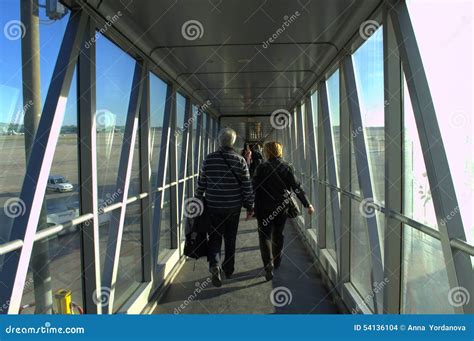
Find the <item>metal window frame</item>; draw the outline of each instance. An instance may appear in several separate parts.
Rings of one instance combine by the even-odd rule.
[[[90,314],[102,314],[101,300],[96,300],[97,293],[101,293],[101,281],[99,244],[98,195],[97,170],[96,123],[96,43],[90,38],[96,35],[94,19],[89,18],[85,31],[83,43],[79,54],[77,67],[78,101],[78,126],[79,150],[80,202],[80,208],[81,214],[92,213],[92,219],[80,225],[81,249],[81,262],[82,300],[85,313]],[[90,41],[89,47],[85,48],[85,41]]]
[[[152,255],[152,214],[151,210],[152,204],[150,192],[152,194],[151,183],[151,156],[150,149],[152,149],[150,138],[150,122],[151,118],[150,101],[150,74],[148,70],[143,77],[142,101],[140,106],[139,121],[139,151],[140,173],[140,187],[142,193],[149,193],[141,201],[141,207],[142,227],[141,232],[142,254],[142,265],[143,273],[142,282],[150,282],[152,279],[153,260]]]
[[[454,239],[466,241],[466,237],[460,213],[450,215],[459,208],[456,194],[440,130],[425,71],[406,3],[402,1],[393,4],[393,11],[389,12],[398,45],[413,110],[432,196],[441,239],[442,249],[449,283],[451,290],[461,287],[471,293],[474,293],[474,274],[472,270],[472,264],[468,254],[452,248],[450,241]],[[470,300],[465,305],[458,307],[453,307],[456,313],[474,313],[474,300]],[[451,219],[446,218],[451,215]]]
[[[138,133],[138,119],[143,89],[143,80],[147,71],[146,66],[137,60],[135,67],[124,133],[118,170],[116,190],[118,194],[117,201],[122,203],[120,207],[112,212],[109,227],[106,254],[104,264],[102,283],[102,290],[108,290],[109,298],[103,305],[104,313],[112,314],[114,305],[116,282],[120,257],[120,253],[127,205],[127,201],[133,162],[134,153],[136,138]]]
[[[325,144],[324,148],[326,152],[327,158],[325,161],[328,167],[328,179],[330,184],[338,188],[337,169],[335,153],[333,141],[334,141],[330,117],[328,97],[327,86],[327,81],[320,88],[319,94],[322,107],[323,124],[324,132],[324,140]],[[339,196],[338,192],[330,188],[326,188],[330,191],[331,205],[331,217],[333,224],[333,231],[335,246],[336,259],[338,274],[340,270],[340,257],[336,257],[339,255],[340,244],[341,226],[340,221],[341,217]],[[327,249],[327,242],[326,247]]]
[[[306,131],[308,143],[306,145],[309,150],[307,152],[306,172],[309,186],[311,187],[311,200],[314,200],[314,207],[319,210],[319,202],[318,198],[319,186],[319,182],[317,181],[319,172],[318,171],[318,163],[316,155],[317,153],[316,141],[317,135],[315,134],[314,121],[314,115],[313,111],[311,95],[307,95],[305,98],[305,102],[306,116],[307,127]],[[315,211],[316,214],[313,214],[310,220],[310,228],[318,226],[318,215]]]
[[[383,44],[384,66],[384,87],[385,107],[384,111],[385,141],[385,204],[388,209],[398,212],[402,212],[403,204],[403,184],[402,180],[403,172],[403,141],[402,90],[403,86],[401,64],[397,43],[390,16],[388,12],[394,10],[386,3],[383,12]],[[383,312],[390,314],[399,314],[401,309],[401,293],[403,233],[403,225],[401,221],[393,217],[387,210],[385,214],[384,257],[384,276],[387,280],[383,295]]]
[[[196,134],[194,144],[195,142],[194,149],[194,174],[198,174],[199,173],[202,161],[202,140],[203,118],[203,114],[200,108],[198,106],[197,110],[196,125]]]
[[[365,132],[362,120],[357,88],[353,65],[352,56],[347,56],[341,63],[341,71],[345,88],[346,102],[351,126],[353,131],[357,130],[357,134],[352,134],[352,139],[354,146],[355,158],[360,189],[363,198],[371,204],[374,200],[372,184],[372,177],[367,152]],[[377,219],[376,215],[365,215],[368,236],[370,247],[372,267],[371,270],[371,283],[382,283],[384,278],[383,275],[383,267]],[[377,289],[373,294],[374,307],[376,312],[382,312],[383,292]]]
[[[168,164],[170,175],[170,185],[169,189],[170,193],[170,231],[171,249],[178,249],[178,225],[179,219],[178,196],[178,169],[177,164],[178,160],[177,149],[177,138],[176,134],[177,130],[177,91],[175,90],[172,94],[172,109],[170,113],[170,132],[169,141]]]
[[[50,172],[60,132],[61,126],[66,108],[66,104],[75,68],[88,19],[82,11],[73,10],[69,18],[49,87],[36,135],[27,165],[20,196],[20,200],[24,203],[25,210],[23,214],[14,219],[9,241],[18,240],[24,241],[21,250],[17,250],[5,258],[1,278],[7,288],[0,293],[0,303],[8,305],[8,313],[18,313],[20,306],[27,274],[39,221],[40,208],[43,203],[46,190],[47,178]]]
[[[324,125],[323,127],[324,118],[322,110],[321,89],[325,86],[325,82],[323,81],[318,84],[318,111],[317,115],[318,125],[318,133],[317,138],[318,150],[317,148],[318,156],[318,176],[320,181],[324,181],[326,177],[326,170],[325,166],[326,160],[325,146],[324,131]],[[326,194],[327,186],[323,185],[319,185],[318,196],[318,200],[320,205],[318,214],[319,218],[318,233],[318,237],[317,242],[320,249],[325,249],[327,244],[326,241],[327,228],[326,219],[327,212],[326,205]]]
[[[340,169],[339,174],[340,188],[346,191],[350,191],[351,187],[351,126],[347,94],[347,87],[343,73],[339,71],[340,115]],[[339,256],[340,260],[340,268],[338,274],[338,284],[340,285],[350,281],[351,249],[351,198],[345,195],[340,195],[341,209],[341,216],[340,220],[341,228]],[[343,60],[339,65],[340,70],[344,69]],[[350,54],[344,58],[351,58]]]
[[[178,177],[179,181],[178,186],[178,215],[179,213],[178,222],[178,244],[181,245],[182,235],[183,211],[186,186],[188,185],[186,180],[180,181],[186,178],[188,167],[188,153],[192,153],[189,147],[189,143],[191,135],[192,125],[191,119],[192,115],[192,107],[190,99],[187,97],[185,97],[185,111],[184,122],[189,124],[186,128],[181,128],[181,132],[183,135],[183,129],[185,129],[184,136],[182,137],[181,154],[179,162],[180,162],[180,167]]]
[[[297,138],[295,150],[297,155],[297,163],[298,167],[297,171],[301,177],[302,182],[305,182],[306,173],[304,149],[304,137],[303,122],[302,107],[301,103],[296,106],[295,128],[298,132],[297,134]]]

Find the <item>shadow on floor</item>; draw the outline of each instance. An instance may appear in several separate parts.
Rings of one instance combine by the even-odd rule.
[[[156,314],[311,314],[327,314],[338,313],[337,307],[331,302],[329,293],[324,286],[313,265],[312,259],[290,223],[285,227],[285,247],[281,267],[276,270],[272,281],[265,281],[263,268],[258,245],[258,238],[255,218],[246,222],[242,215],[240,223],[237,244],[235,272],[231,279],[223,279],[223,287],[215,288],[211,282],[207,263],[204,258],[198,261],[188,260],[163,296],[154,312]]]

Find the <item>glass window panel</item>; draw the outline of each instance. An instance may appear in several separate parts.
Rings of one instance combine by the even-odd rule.
[[[316,141],[315,146],[316,144],[316,150],[312,151],[312,156],[313,158],[314,156],[319,164],[318,155],[318,128],[319,130],[318,114],[319,110],[318,109],[318,93],[316,90],[311,97],[312,113],[313,117],[313,121],[314,129],[313,127],[314,140]]]
[[[352,142],[351,144],[351,192],[359,196],[361,196],[361,195],[358,176],[357,169],[355,154],[354,148],[354,144]]]
[[[111,217],[113,212],[103,213],[103,209],[115,203],[120,196],[122,189],[117,189],[117,179],[128,108],[131,91],[133,75],[136,61],[105,37],[98,33],[98,38],[96,44],[96,86],[97,108],[96,116],[97,162],[98,203],[99,207],[99,222],[100,226],[99,233],[101,265],[101,269],[104,268]],[[130,191],[139,192],[138,182],[132,178]],[[117,284],[122,279],[118,273]],[[121,296],[117,296],[118,303],[120,303]],[[115,302],[114,307],[121,305]],[[125,198],[130,193],[124,193]],[[110,63],[111,59],[115,63]]]
[[[402,279],[402,313],[409,314],[450,314],[454,313],[454,308],[449,303],[449,286],[444,258],[440,241],[437,240],[409,226],[405,226],[403,240]]]
[[[22,305],[34,304],[32,308],[26,309],[21,313],[50,313],[51,304],[54,300],[54,293],[61,289],[71,291],[72,301],[82,307],[81,263],[76,260],[81,257],[80,244],[80,231],[76,226],[68,228],[45,240],[35,242],[26,282],[25,289],[22,299]],[[60,135],[58,140],[48,181],[43,208],[39,223],[38,230],[60,224],[64,224],[79,216],[79,196],[80,192],[79,177],[77,121],[77,82],[76,73],[74,73]],[[52,310],[57,311],[53,303]]]
[[[0,22],[5,34],[0,35],[0,49],[2,57],[0,63],[0,140],[1,155],[0,160],[0,202],[3,209],[0,210],[0,244],[10,240],[11,227],[14,219],[22,210],[18,200],[26,168],[25,123],[25,113],[34,111],[41,113],[48,91],[61,43],[70,14],[46,25],[46,17],[44,9],[39,8],[39,38],[40,102],[38,107],[29,99],[23,97],[23,85],[21,38],[22,30],[19,23],[20,17],[20,1],[3,1]],[[74,261],[80,256],[79,235],[76,228],[68,228],[60,233],[40,242],[35,242],[21,304],[33,304],[32,308],[24,310],[23,313],[51,313],[54,292],[62,288],[71,290],[73,301],[82,306],[82,298],[80,278],[81,274],[80,264]],[[78,157],[76,76],[74,75],[66,106],[66,110],[53,160],[51,174],[59,174],[48,188],[39,222],[38,230],[70,220],[79,215]],[[41,304],[40,296],[45,300],[45,304]],[[0,255],[0,265],[4,258]]]
[[[171,248],[171,220],[170,197],[170,190],[169,188],[164,191],[163,205],[161,212],[161,227],[159,248],[158,263],[164,260],[164,257]]]
[[[331,254],[335,260],[336,258],[335,245],[334,232],[333,217],[332,213],[333,207],[331,200],[331,189],[328,187],[326,187],[326,192],[325,201],[326,199],[325,207],[326,213],[325,211],[326,221],[326,246],[330,254]]]
[[[185,110],[186,100],[183,96],[178,93],[177,95],[176,106],[177,121],[176,124],[176,139],[177,151],[178,159],[177,157],[178,167],[178,177],[182,170],[182,165],[181,163],[183,159],[185,152],[183,149],[183,137],[186,132],[186,128],[184,127],[185,115]]]
[[[340,111],[339,88],[339,70],[336,70],[328,79],[326,83],[327,89],[328,100],[329,110],[329,116],[331,124],[332,132],[333,143],[335,154],[336,164],[337,182],[339,183],[340,152]]]
[[[138,287],[143,280],[142,254],[141,229],[142,225],[141,216],[141,201],[138,200],[127,205],[122,239],[115,291],[114,312],[117,312],[120,308]]]
[[[437,229],[437,224],[436,217],[425,165],[420,141],[413,112],[409,98],[408,90],[405,81],[404,102],[404,144],[403,148],[404,156],[404,180],[403,184],[404,190],[404,214],[413,219]]]
[[[117,311],[126,300],[142,281],[142,269],[141,216],[141,206],[139,200],[126,206],[126,212],[123,230],[122,241],[120,251],[119,266],[117,276],[114,306],[114,311]],[[135,144],[128,197],[137,196],[140,192],[140,174],[139,151],[139,136],[137,133]]]
[[[383,29],[379,28],[365,43],[361,45],[353,55],[354,69],[358,93],[367,154],[373,186],[374,197],[374,201],[379,202],[384,202],[384,111],[384,88],[383,65]],[[353,135],[358,133],[362,127],[353,127]]]
[[[460,212],[468,242],[474,245],[474,233],[473,194],[474,178],[473,105],[472,96],[474,92],[473,83],[473,26],[472,14],[474,10],[474,1],[451,0],[448,6],[444,1],[424,0],[408,0],[407,5],[426,74],[444,146],[449,164],[452,180],[454,184]]]
[[[160,157],[160,151],[163,128],[164,114],[166,99],[167,84],[152,73],[150,73],[150,141],[151,149],[150,153],[151,171],[151,186],[153,190],[162,184],[157,178],[158,174],[158,165]]]
[[[356,288],[366,304],[372,309],[374,308],[373,299],[369,298],[373,296],[373,292],[371,280],[371,274],[372,264],[369,239],[368,238],[368,230],[366,218],[361,214],[360,209],[361,203],[355,200],[351,200],[351,256],[350,277],[352,283]]]
[[[99,34],[96,45],[97,51],[96,64],[97,84],[96,82],[97,102],[97,112],[96,117],[97,123],[97,165],[98,171],[97,176],[99,205],[103,204],[116,190],[117,178],[120,158],[131,89],[135,63],[133,59],[105,37]],[[109,63],[112,59],[114,63]]]

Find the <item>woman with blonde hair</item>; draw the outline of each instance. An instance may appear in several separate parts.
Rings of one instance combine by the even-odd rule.
[[[290,196],[292,190],[307,210],[308,214],[312,214],[314,210],[300,184],[295,177],[294,172],[294,167],[282,159],[283,146],[277,142],[269,142],[264,145],[264,155],[267,161],[259,165],[256,170],[253,179],[253,186],[255,194],[255,211],[258,223],[258,229],[260,249],[265,271],[265,279],[270,281],[273,277],[273,270],[279,268],[282,258],[282,253],[284,242],[283,230],[290,210],[293,208]]]

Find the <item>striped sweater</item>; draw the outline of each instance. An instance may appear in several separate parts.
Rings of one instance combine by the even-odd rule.
[[[253,204],[253,192],[247,165],[243,157],[239,155],[231,148],[221,148],[220,150],[211,153],[204,159],[201,171],[198,180],[198,185],[195,192],[195,197],[201,197],[205,196],[208,207],[214,209],[237,209],[243,206],[248,209],[251,209]],[[221,155],[220,152],[224,155],[235,174],[241,180],[241,186]]]

